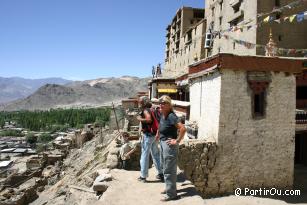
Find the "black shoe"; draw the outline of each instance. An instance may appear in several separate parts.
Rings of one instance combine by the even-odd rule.
[[[162,174],[158,174],[156,177],[156,179],[158,179],[162,182],[164,182],[164,175]]]
[[[146,182],[146,178],[144,178],[140,176],[138,179],[138,181],[144,182],[145,183]]]
[[[181,198],[179,196],[173,197],[166,196],[166,197],[160,200],[160,201],[165,202],[173,200],[177,200]]]

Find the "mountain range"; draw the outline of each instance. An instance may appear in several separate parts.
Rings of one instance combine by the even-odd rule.
[[[136,95],[138,91],[146,91],[149,78],[141,78],[128,76],[124,76],[119,78],[101,78],[92,80],[80,81],[71,81],[63,84],[48,83],[42,86],[36,91],[27,97],[10,102],[5,104],[0,107],[0,110],[10,111],[17,110],[44,110],[52,108],[75,108],[94,107],[108,105],[112,102],[118,102],[123,99],[128,97],[132,97]]]
[[[71,82],[71,81],[60,78],[56,78],[34,79],[28,79],[17,77],[6,78],[0,77],[0,104],[2,104],[15,100],[19,99],[24,98],[35,92],[38,88],[44,85],[49,83],[63,85]]]

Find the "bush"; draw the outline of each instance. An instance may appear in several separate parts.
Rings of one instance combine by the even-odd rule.
[[[36,149],[37,153],[39,153],[47,150],[48,146],[45,144],[39,143],[36,145]]]
[[[0,136],[8,136],[19,137],[24,136],[21,131],[17,130],[5,130],[0,132]]]
[[[46,133],[42,134],[41,134],[38,139],[39,142],[43,143],[47,143],[53,140],[52,136],[50,134]]]
[[[33,135],[35,134],[32,133],[30,133],[26,135],[26,139],[27,143],[31,144],[35,144],[37,141],[37,137]]]

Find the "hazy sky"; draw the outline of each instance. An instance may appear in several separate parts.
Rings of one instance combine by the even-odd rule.
[[[178,8],[184,5],[204,8],[204,0],[74,0],[0,0],[0,77],[7,77],[17,76],[29,78],[60,77],[81,80],[103,77],[129,75],[144,77],[151,75],[151,66],[163,61],[164,57],[166,27],[171,20]]]

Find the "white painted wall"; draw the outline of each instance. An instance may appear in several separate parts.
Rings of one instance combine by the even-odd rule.
[[[200,78],[193,79],[190,85],[190,102],[191,106],[190,111],[190,122],[196,121],[199,127],[198,130],[198,139],[205,139],[209,141],[216,141],[217,143],[219,125],[220,105],[221,75],[217,72],[208,76],[204,76]]]

